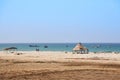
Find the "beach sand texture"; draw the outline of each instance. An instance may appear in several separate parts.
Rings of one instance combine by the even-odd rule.
[[[16,53],[8,53],[0,51],[0,80],[120,80],[120,59],[120,54],[108,53],[106,54],[102,53],[96,54],[92,53],[88,54],[72,54],[71,52],[65,53],[66,52],[62,52],[42,51],[38,52],[30,51],[19,51]],[[22,53],[18,55],[17,53]]]

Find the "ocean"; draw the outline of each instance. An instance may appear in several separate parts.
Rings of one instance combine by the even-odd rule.
[[[73,48],[74,48],[77,43],[0,43],[0,51],[4,50],[5,48],[12,47],[16,47],[18,51],[35,51],[36,49],[36,48],[40,50],[41,51],[70,51],[71,52]],[[87,48],[88,48],[90,52],[107,52],[105,53],[109,52],[107,53],[114,52],[118,52],[116,53],[120,52],[120,43],[82,43],[82,45],[83,45]]]

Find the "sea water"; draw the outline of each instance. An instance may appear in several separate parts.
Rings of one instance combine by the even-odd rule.
[[[6,48],[12,47],[16,47],[18,51],[36,51],[34,50],[39,49],[41,51],[72,51],[72,50],[75,46],[77,43],[0,43],[0,51],[4,50]],[[82,43],[83,46],[89,49],[90,52],[109,52],[107,53],[114,52],[120,52],[120,43]],[[30,47],[30,45],[33,45],[33,47]],[[47,46],[47,48],[44,47]]]

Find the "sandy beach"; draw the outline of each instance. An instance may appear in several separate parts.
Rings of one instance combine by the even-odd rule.
[[[98,53],[80,54],[74,54],[71,52],[66,52],[68,53],[63,52],[51,51],[41,51],[37,52],[33,51],[18,51],[15,53],[9,53],[2,51],[0,51],[0,80],[119,80],[120,78],[120,54],[110,53]]]
[[[0,0],[0,80],[120,80],[120,34],[120,0]]]

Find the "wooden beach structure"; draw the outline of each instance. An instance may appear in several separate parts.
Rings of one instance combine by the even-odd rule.
[[[89,52],[89,50],[80,43],[78,43],[73,49],[73,53],[82,54],[88,54]]]

